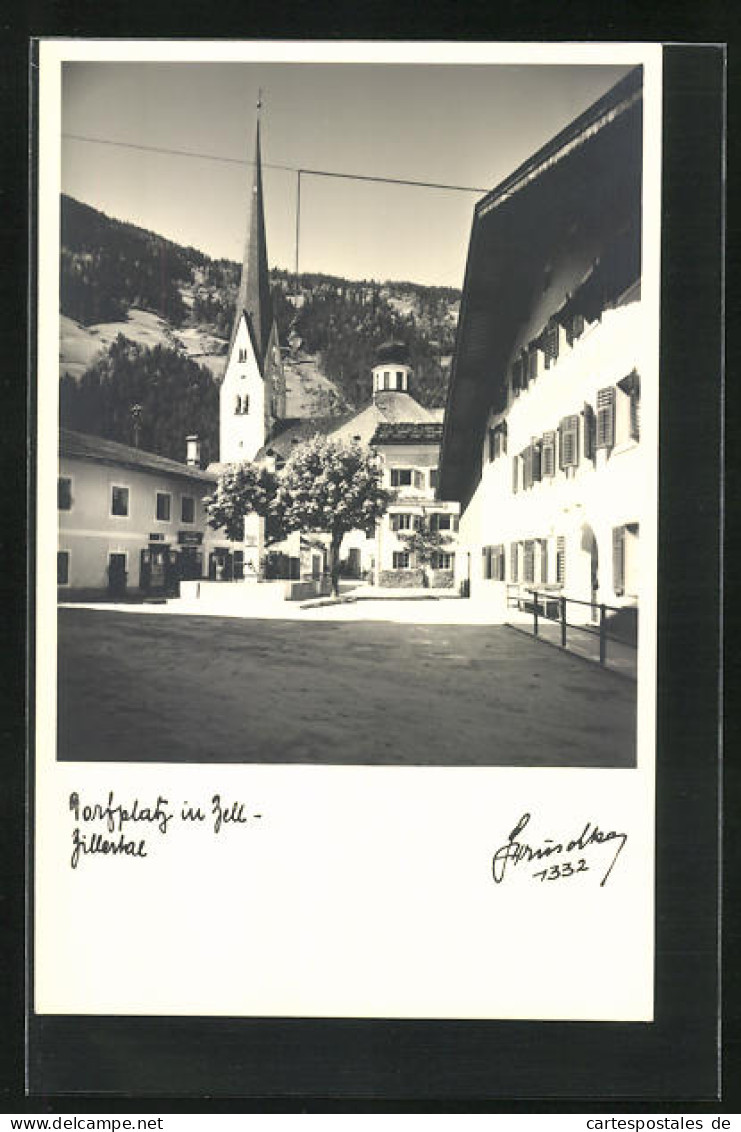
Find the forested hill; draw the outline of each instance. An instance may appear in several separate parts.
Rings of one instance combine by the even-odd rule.
[[[114,219],[68,196],[61,196],[61,313],[84,328],[126,321],[131,310],[149,312],[165,321],[171,345],[178,349],[190,334],[208,336],[216,353],[225,349],[233,317],[240,268],[236,262],[212,259],[193,247],[185,247],[136,226]],[[337,277],[304,273],[298,277],[278,269],[271,272],[274,300],[281,342],[293,358],[312,358],[316,372],[334,382],[341,400],[355,407],[370,399],[370,369],[377,346],[390,337],[399,337],[408,344],[415,373],[414,394],[429,407],[444,405],[450,357],[453,351],[460,295],[455,289],[426,287],[412,282],[352,281]]]

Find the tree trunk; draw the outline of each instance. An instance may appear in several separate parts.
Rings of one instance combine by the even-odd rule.
[[[333,532],[331,537],[330,554],[330,562],[331,584],[332,592],[337,598],[339,595],[340,548],[342,538],[342,533],[337,533]]]

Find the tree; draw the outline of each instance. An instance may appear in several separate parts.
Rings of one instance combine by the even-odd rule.
[[[266,518],[271,513],[276,493],[276,476],[267,469],[251,463],[245,463],[227,465],[220,475],[215,493],[204,500],[210,526],[218,529],[223,528],[231,541],[241,542],[244,537],[244,518],[253,512]]]
[[[300,530],[330,533],[330,563],[333,591],[338,592],[340,544],[344,535],[354,530],[371,530],[388,506],[391,496],[381,485],[381,467],[374,453],[356,443],[345,443],[322,436],[316,436],[294,451],[280,474],[275,507],[285,530]]]
[[[453,541],[451,536],[444,534],[432,526],[428,516],[423,516],[418,520],[418,524],[414,529],[404,532],[399,530],[398,537],[425,572],[425,585],[427,581],[426,567],[430,565],[435,555],[445,549]]]

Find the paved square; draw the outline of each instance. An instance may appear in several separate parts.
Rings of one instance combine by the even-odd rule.
[[[232,762],[423,765],[482,765],[629,767],[635,765],[636,685],[503,626],[414,624],[355,621],[264,620],[59,609],[59,759],[87,761]]]

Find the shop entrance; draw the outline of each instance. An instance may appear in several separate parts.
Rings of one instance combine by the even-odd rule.
[[[127,583],[126,553],[110,553],[109,557],[108,574],[108,590],[110,597],[116,599],[125,596]]]
[[[228,549],[216,547],[209,555],[209,570],[208,575],[210,580],[223,581],[229,581],[233,579],[233,555]]]
[[[146,595],[158,595],[172,592],[177,586],[177,570],[170,546],[155,544],[151,544],[141,552],[140,571],[140,588]]]

